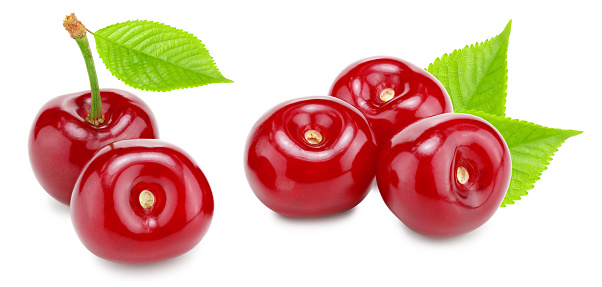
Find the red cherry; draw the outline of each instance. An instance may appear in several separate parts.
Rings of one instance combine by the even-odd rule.
[[[122,139],[151,138],[158,138],[157,125],[149,107],[133,94],[121,90],[109,89],[100,91],[103,104],[104,123],[97,126],[85,120],[90,110],[91,98],[90,92],[82,92],[65,95],[53,99],[42,107],[35,120],[29,136],[29,152],[31,164],[35,174],[42,187],[53,197],[63,203],[69,205],[72,191],[78,176],[84,166],[96,151],[108,144]]]
[[[76,233],[84,245],[93,253],[102,258],[121,263],[137,264],[161,261],[183,254],[198,244],[208,229],[213,215],[214,205],[211,189],[201,169],[180,149],[172,145],[156,140],[139,140],[119,141],[102,148],[90,161],[83,170],[75,186],[71,202],[71,216]]]
[[[312,97],[285,102],[273,108],[260,119],[251,130],[245,150],[245,169],[248,181],[255,194],[267,207],[280,214],[293,217],[315,217],[333,214],[349,210],[361,202],[371,188],[375,173],[375,165],[377,150],[373,136],[366,120],[357,109],[342,101],[331,97]]]
[[[436,78],[426,71],[404,60],[386,57],[362,59],[352,64],[342,71],[333,84],[330,95],[341,99],[358,108],[367,118],[379,144],[387,140],[400,130],[420,119],[444,113],[453,112],[451,101],[445,89]]]
[[[483,119],[472,115],[451,113],[436,116],[421,120],[409,126],[395,135],[391,140],[383,144],[379,156],[377,172],[377,185],[387,206],[403,223],[416,232],[430,237],[441,238],[456,236],[472,231],[486,222],[499,207],[507,191],[511,175],[511,162],[509,150],[503,138],[497,130]]]

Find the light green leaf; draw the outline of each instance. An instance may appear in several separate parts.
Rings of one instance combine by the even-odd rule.
[[[428,66],[427,71],[435,76],[445,87],[452,101],[454,111],[469,110],[476,110],[499,116],[505,116],[505,110],[507,83],[507,54],[511,24],[511,20],[501,34],[484,42],[475,44],[442,56]]]
[[[472,110],[470,111],[460,111],[463,113],[472,114],[481,117],[490,123],[501,133],[505,140],[511,153],[512,165],[512,177],[508,191],[502,203],[502,207],[513,204],[523,196],[527,195],[529,190],[533,188],[536,181],[540,179],[542,172],[545,171],[554,154],[566,139],[582,133],[581,131],[550,128],[524,121],[497,116]]]
[[[164,24],[148,21],[137,20],[119,23],[101,29],[94,33],[97,50],[103,62],[113,75],[128,85],[135,88],[152,91],[163,91],[200,86],[213,83],[225,83],[232,82],[221,74],[203,43],[198,38],[186,32]]]

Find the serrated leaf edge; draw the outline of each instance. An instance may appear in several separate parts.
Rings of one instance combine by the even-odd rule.
[[[554,156],[558,150],[564,143],[568,138],[584,133],[581,131],[569,129],[564,129],[552,128],[537,124],[532,122],[516,119],[494,115],[480,111],[472,110],[463,110],[456,113],[462,113],[471,114],[476,116],[483,115],[497,118],[502,119],[507,119],[511,122],[518,123],[525,123],[530,124],[538,128],[542,128],[555,130],[564,132],[567,136],[558,147],[554,148],[551,153],[547,157],[542,159],[544,163],[541,171],[537,175],[532,178],[536,179],[524,189],[524,194],[513,194],[507,193],[505,197],[502,202],[500,207],[505,207],[508,205],[512,205],[523,197],[529,194],[529,191],[533,189],[535,183],[541,179],[541,175],[548,169],[548,166],[553,159]],[[523,186],[522,186],[516,190],[521,190]],[[512,168],[514,174],[514,165]],[[517,146],[521,146],[521,144]],[[512,159],[512,153],[511,156]]]
[[[186,85],[168,89],[158,89],[156,90],[144,88],[146,87],[132,85],[124,80],[123,78],[115,74],[112,70],[107,68],[112,75],[128,86],[138,89],[146,91],[161,92],[166,92],[179,89],[185,89],[197,87],[206,85],[213,83],[208,83],[199,85]],[[136,22],[152,23],[162,25],[171,28],[184,33],[188,35],[197,40],[205,47],[205,44],[197,37],[193,34],[181,29],[162,23],[153,21],[145,20],[130,20],[113,24],[100,29],[99,30],[105,29],[117,25],[129,23]],[[224,77],[219,69],[216,64],[212,56],[208,53],[210,59],[212,64],[222,77],[223,78],[216,78],[212,76],[203,75],[216,80],[214,83],[229,83],[233,82],[233,81]],[[103,62],[106,68],[107,66],[106,61],[98,50],[98,36],[94,33],[96,47],[99,57]],[[169,62],[150,54],[138,51],[137,52],[169,64],[176,65],[170,62]],[[129,50],[133,50],[132,49],[121,44],[109,41],[103,37],[99,37],[102,39],[113,44],[114,45],[122,47]],[[177,66],[180,68],[191,71],[196,73],[198,72],[183,67]]]
[[[510,35],[511,29],[512,19],[507,24],[503,31],[499,34],[483,41],[467,45],[460,49],[455,49],[450,53],[444,53],[442,56],[438,57],[431,63],[428,66],[425,70],[429,71],[435,68],[435,65],[440,65],[440,62],[447,61],[447,58],[452,57],[452,54],[459,53],[464,50],[471,49],[478,49],[481,45],[485,45],[490,42],[497,38],[506,33]],[[505,78],[506,82],[504,85],[504,92],[506,96],[503,97],[502,108],[502,114],[499,116],[505,116],[506,106],[507,100],[507,93],[508,69],[506,64],[506,74]],[[507,53],[504,57],[504,61],[507,63]],[[497,49],[495,55],[497,56],[500,50],[501,49]],[[477,80],[479,84],[484,76]],[[456,109],[454,105],[454,110],[456,113]],[[509,39],[505,41],[509,43]],[[487,69],[490,67],[488,65]]]

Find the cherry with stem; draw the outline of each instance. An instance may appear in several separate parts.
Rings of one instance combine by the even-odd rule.
[[[33,171],[41,185],[52,197],[65,204],[69,205],[74,185],[82,169],[94,153],[106,145],[120,140],[141,138],[154,139],[159,138],[155,118],[150,109],[144,102],[134,95],[125,91],[114,89],[100,89],[92,55],[85,27],[72,13],[65,18],[63,25],[78,45],[83,56],[90,82],[90,90],[63,95],[52,99],[41,108],[34,121],[29,138],[29,155]]]

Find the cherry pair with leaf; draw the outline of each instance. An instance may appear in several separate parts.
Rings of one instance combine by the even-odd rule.
[[[511,164],[509,151],[502,137],[492,125],[475,116],[452,113],[452,102],[445,89],[437,79],[425,70],[403,60],[387,57],[379,57],[359,61],[346,68],[339,76],[332,87],[331,95],[344,100],[358,108],[365,115],[378,141],[380,149],[375,173],[380,192],[385,202],[394,214],[410,228],[424,235],[435,237],[452,237],[471,231],[482,225],[493,215],[505,195],[510,179]]]
[[[505,117],[505,109],[507,81],[507,52],[511,21],[500,35],[491,39],[442,56],[429,65],[427,71],[435,76],[443,85],[449,94],[455,114],[445,114],[421,119],[409,125],[391,124],[397,121],[401,123],[406,115],[410,118],[416,118],[412,113],[394,113],[391,117],[390,108],[402,106],[418,107],[425,102],[416,97],[412,100],[412,84],[399,85],[401,75],[392,72],[397,69],[390,63],[391,59],[369,60],[352,66],[345,70],[333,87],[332,95],[343,99],[357,106],[371,122],[377,137],[390,138],[382,141],[377,171],[377,183],[384,201],[394,214],[410,228],[422,234],[433,237],[451,237],[474,230],[488,220],[498,207],[512,204],[527,192],[539,178],[552,156],[565,140],[582,132],[571,130],[551,129],[534,124]],[[381,69],[369,68],[374,61],[382,61]],[[434,90],[421,85],[427,92]]]
[[[42,186],[50,195],[62,203],[70,205],[75,229],[83,242],[92,252],[103,258],[124,263],[148,263],[173,257],[188,251],[200,241],[209,226],[213,212],[213,201],[210,188],[202,172],[189,156],[175,146],[158,141],[157,123],[149,107],[141,100],[129,92],[113,89],[100,89],[85,26],[72,14],[65,18],[63,25],[78,45],[84,58],[92,90],[64,95],[51,100],[42,107],[35,120],[29,138],[29,154],[34,173]],[[201,41],[188,33],[163,24],[146,21],[130,21],[109,26],[93,33],[99,54],[108,69],[118,78],[134,88],[153,91],[165,91],[231,81],[222,76]],[[195,207],[181,202],[184,197],[195,202]],[[177,248],[166,247],[166,244],[181,245]]]

